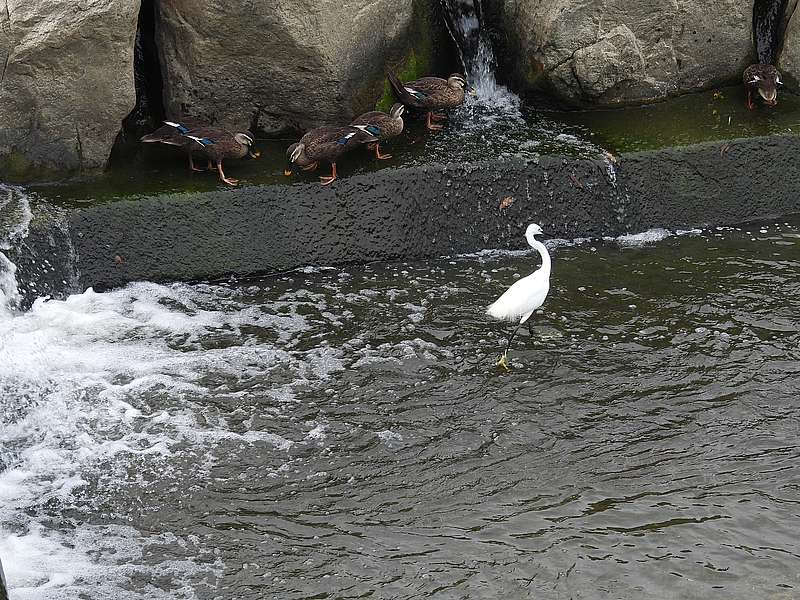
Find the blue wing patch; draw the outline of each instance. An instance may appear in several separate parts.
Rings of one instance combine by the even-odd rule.
[[[428,96],[427,95],[420,91],[413,88],[407,87],[405,87],[405,90],[414,97],[418,99],[424,99]]]
[[[205,137],[201,138],[196,136],[186,135],[185,137],[193,140],[198,143],[204,147],[215,144],[213,140]]]
[[[179,123],[167,121],[164,121],[165,124],[169,126],[174,127],[181,135],[188,133],[190,130],[186,127]]]
[[[355,132],[351,132],[339,139],[335,142],[339,145],[346,145],[349,140],[356,134]]]
[[[375,136],[379,136],[381,131],[379,127],[372,125],[368,125],[366,129],[369,133]]]

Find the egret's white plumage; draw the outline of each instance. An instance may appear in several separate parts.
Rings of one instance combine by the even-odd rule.
[[[538,224],[530,224],[527,229],[525,236],[530,246],[539,252],[542,260],[542,266],[533,273],[517,281],[487,309],[487,314],[497,319],[517,323],[521,325],[527,321],[535,310],[542,306],[549,292],[551,268],[551,261],[548,249],[534,237],[543,233]],[[508,345],[498,364],[507,368],[507,354],[511,341],[516,333],[516,329],[509,339]]]

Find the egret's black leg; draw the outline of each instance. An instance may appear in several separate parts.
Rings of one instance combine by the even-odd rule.
[[[527,327],[530,335],[531,335],[532,338],[534,334],[532,327],[532,321],[528,320],[530,321],[527,321]]]
[[[519,330],[522,326],[522,324],[519,324],[512,333],[509,338],[503,354],[501,356],[496,365],[502,367],[507,370],[509,370],[508,359],[508,352],[512,342]]]
[[[508,354],[507,353],[514,338],[523,324],[519,324],[514,330],[509,338],[507,345],[505,349],[504,354]]]

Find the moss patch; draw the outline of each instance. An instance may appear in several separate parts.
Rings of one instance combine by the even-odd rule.
[[[412,48],[404,62],[399,66],[394,71],[401,81],[410,81],[424,76],[430,74],[431,63],[429,55],[425,56],[420,52]],[[375,105],[375,109],[388,112],[393,104],[397,101],[387,78],[384,83],[382,96]]]
[[[401,80],[406,81],[425,76],[451,72],[457,56],[453,43],[446,29],[438,0],[414,0],[412,22],[405,42],[391,53],[385,65],[385,70],[392,70]],[[381,71],[375,78],[365,84],[354,96],[354,113],[365,107],[369,110],[388,111],[396,101],[390,85],[385,76],[385,71]]]

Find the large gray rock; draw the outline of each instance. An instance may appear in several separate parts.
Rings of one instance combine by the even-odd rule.
[[[784,76],[785,81],[791,84],[795,89],[800,82],[800,11],[796,10],[797,6],[797,0],[789,0],[787,7],[787,14],[782,52],[779,58],[779,62],[778,66]]]
[[[135,104],[133,73],[133,50],[140,0],[5,0],[5,6],[0,5],[0,178],[40,175],[49,171],[82,171],[103,168],[123,120]]]
[[[159,3],[156,36],[162,55],[165,108],[168,115],[192,115],[225,124],[275,131],[291,127],[305,128],[325,123],[345,123],[357,112],[370,109],[381,94],[386,63],[400,61],[410,48],[415,12],[412,0],[273,0],[264,3],[247,0],[232,0],[225,2],[198,2],[194,0],[163,0]]]
[[[548,89],[577,104],[616,105],[650,101],[681,93],[707,88],[725,82],[737,80],[743,70],[753,59],[752,0],[720,0],[710,3],[704,0],[504,0],[499,15],[508,45],[504,60],[524,89]]]

